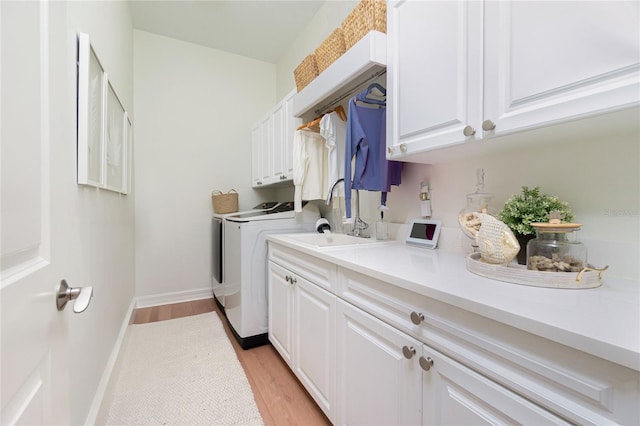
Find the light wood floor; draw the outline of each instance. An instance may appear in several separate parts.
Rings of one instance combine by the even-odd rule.
[[[209,312],[216,311],[234,348],[254,393],[255,399],[266,426],[295,425],[327,425],[331,424],[272,346],[266,345],[247,350],[243,350],[239,345],[230,330],[225,317],[218,309],[213,299],[206,299],[196,301],[138,309],[134,313],[134,324],[140,324],[177,318]]]

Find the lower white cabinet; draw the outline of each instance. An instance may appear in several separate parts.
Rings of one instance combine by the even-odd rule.
[[[336,296],[326,291],[302,277],[298,274],[269,261],[269,338],[271,342],[328,418],[333,421],[335,406],[335,382],[336,378],[335,363],[335,320]]]
[[[447,425],[515,424],[538,425],[561,424],[637,424],[640,417],[640,376],[638,372],[577,350],[404,289],[305,253],[270,242],[269,253],[269,336],[271,342],[330,420],[337,425]]]
[[[558,417],[435,350],[367,313],[339,299],[337,311],[337,395],[338,407],[336,425],[421,425],[541,424],[569,424]]]
[[[286,363],[293,369],[293,341],[294,291],[290,281],[290,274],[287,270],[269,261],[268,274],[268,296],[269,306],[268,310],[269,316],[269,329],[268,333],[270,342],[279,353]]]
[[[421,370],[417,363],[403,356],[403,347],[422,352],[422,346],[418,341],[345,302],[338,299],[337,318],[337,392],[338,408],[335,424],[344,425],[415,425],[421,423],[422,379]],[[416,359],[419,353],[411,356]]]
[[[562,425],[571,424],[535,404],[427,346],[423,344],[422,353],[418,362],[422,367],[430,369],[422,374],[423,382],[422,393],[423,397],[422,408],[423,416],[422,425],[471,425],[494,424],[551,425]]]

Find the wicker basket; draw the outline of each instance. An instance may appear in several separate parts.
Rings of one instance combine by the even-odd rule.
[[[346,50],[342,28],[337,28],[329,35],[315,51],[316,60],[317,62],[318,72],[321,73],[340,57],[340,56],[344,54]]]
[[[318,70],[315,54],[310,54],[299,64],[294,71],[294,76],[296,84],[297,91],[299,92],[305,87],[319,75]]]
[[[233,189],[232,189],[225,194],[218,190],[214,190],[211,195],[214,212],[220,214],[238,212],[238,193]]]
[[[385,0],[362,0],[352,11],[342,23],[342,28],[345,42],[345,46],[347,50],[355,44],[369,32],[375,30],[386,34],[386,4]]]

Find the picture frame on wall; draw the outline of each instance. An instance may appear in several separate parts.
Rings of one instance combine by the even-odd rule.
[[[131,120],[108,77],[108,73],[91,45],[88,34],[80,33],[78,37],[78,85],[77,126],[77,183],[126,194],[130,191],[130,162],[132,127]]]
[[[104,128],[103,130],[104,117],[106,78],[106,74],[102,65],[90,45],[88,34],[80,34],[78,40],[78,103],[77,114],[78,118],[77,125],[77,180],[78,184],[101,187],[102,183],[102,159]]]
[[[105,188],[113,191],[124,192],[126,175],[125,177],[124,171],[126,167],[124,163],[126,161],[125,152],[126,148],[125,127],[126,113],[115,92],[111,84],[108,84],[106,103],[106,114],[104,134],[105,149],[104,158]]]

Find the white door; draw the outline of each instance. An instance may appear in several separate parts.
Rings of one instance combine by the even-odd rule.
[[[64,185],[55,155],[62,138],[75,137],[71,130],[73,108],[69,108],[74,87],[66,87],[69,67],[65,62],[67,58],[65,6],[57,2],[0,1],[1,34],[1,202],[0,206],[1,282],[1,424],[68,424],[70,416],[69,383],[67,312],[57,312],[54,287],[70,272],[68,241],[72,239],[68,232],[63,200],[76,186]]]

